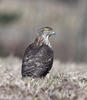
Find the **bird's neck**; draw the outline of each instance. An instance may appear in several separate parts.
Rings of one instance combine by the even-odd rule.
[[[48,45],[50,48],[51,46],[47,35],[46,38],[43,34],[42,36],[37,37],[34,43],[35,43],[36,46],[42,46],[44,44]]]

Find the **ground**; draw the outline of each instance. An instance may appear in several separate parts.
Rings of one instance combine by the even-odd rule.
[[[57,60],[54,61],[53,67],[49,74],[44,78],[40,79],[36,78],[37,79],[27,78],[23,79],[21,76],[21,64],[22,60],[16,57],[10,56],[6,58],[0,58],[0,100],[87,100],[87,71],[86,73],[87,68],[87,64],[85,63],[63,63]]]

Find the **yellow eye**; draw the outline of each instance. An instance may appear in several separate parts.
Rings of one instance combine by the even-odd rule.
[[[47,32],[49,32],[48,28],[46,31]]]

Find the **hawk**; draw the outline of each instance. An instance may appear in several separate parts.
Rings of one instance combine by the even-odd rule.
[[[39,78],[43,77],[47,75],[47,72],[48,74],[51,68],[52,68],[53,60],[54,57],[53,50],[48,39],[53,35],[55,35],[55,34],[54,30],[50,27],[43,27],[41,28],[40,28],[39,32],[37,33],[39,33],[34,42],[28,46],[25,50],[22,62],[22,69],[21,71],[22,77],[34,77],[32,78],[36,77]]]

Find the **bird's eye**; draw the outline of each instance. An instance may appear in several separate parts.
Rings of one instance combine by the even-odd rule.
[[[48,28],[46,31],[47,32],[49,32]]]

